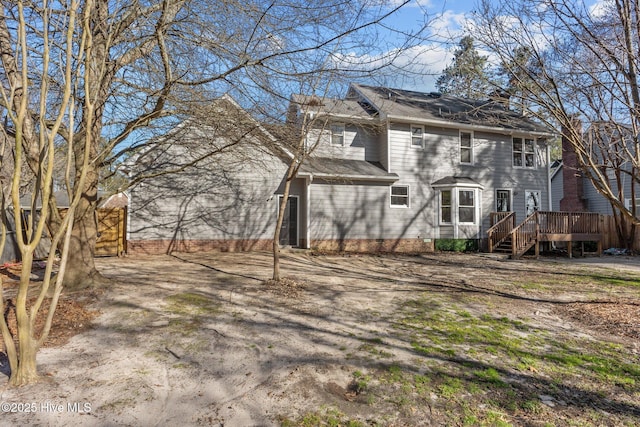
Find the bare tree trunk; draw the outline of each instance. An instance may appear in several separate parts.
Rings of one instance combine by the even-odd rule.
[[[22,255],[22,268],[19,291],[18,292],[15,305],[17,325],[18,347],[18,352],[17,367],[12,369],[10,379],[10,384],[16,386],[27,384],[33,382],[38,378],[36,366],[37,342],[34,338],[32,328],[27,310],[27,300],[30,277],[33,260],[33,251],[25,251]]]
[[[280,244],[279,244],[281,229],[283,222],[290,191],[291,182],[295,176],[296,169],[295,167],[297,159],[292,158],[287,170],[284,188],[283,191],[282,199],[279,205],[278,216],[273,239],[273,275],[272,280],[277,281],[281,281],[280,272]]]

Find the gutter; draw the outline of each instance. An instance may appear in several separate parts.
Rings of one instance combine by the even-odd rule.
[[[335,180],[356,181],[367,181],[390,182],[397,182],[400,178],[398,175],[394,174],[388,176],[372,175],[338,175],[326,173],[317,173],[303,172],[298,174],[298,176],[310,179],[310,182],[312,182],[314,178],[337,181]]]
[[[512,135],[524,133],[536,136],[554,137],[558,135],[550,132],[533,131],[529,131],[521,129],[513,129],[501,127],[467,124],[443,120],[428,119],[417,117],[397,116],[389,115],[388,118],[393,120],[407,123],[424,124],[444,127],[465,130],[483,130],[488,132],[506,134]]]

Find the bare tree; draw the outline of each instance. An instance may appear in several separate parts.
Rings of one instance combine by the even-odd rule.
[[[13,226],[22,261],[19,284],[13,305],[15,311],[17,331],[15,337],[10,331],[5,314],[8,309],[1,280],[0,317],[0,329],[11,369],[10,384],[19,386],[37,380],[36,357],[38,350],[48,337],[61,291],[71,246],[71,233],[76,210],[82,197],[79,191],[69,193],[70,207],[52,235],[52,245],[61,247],[59,265],[54,250],[48,255],[43,281],[34,283],[31,278],[34,253],[44,234],[46,228],[56,157],[61,156],[69,164],[76,161],[76,188],[83,188],[88,176],[89,156],[74,159],[72,146],[65,150],[56,149],[60,134],[65,128],[73,140],[74,95],[78,90],[74,77],[80,69],[90,66],[89,57],[77,53],[90,49],[92,40],[88,33],[80,36],[81,30],[89,25],[88,11],[81,12],[78,1],[71,1],[63,14],[56,14],[50,9],[43,9],[39,16],[45,29],[41,33],[40,53],[34,57],[28,32],[33,22],[26,4],[18,2],[12,10],[3,9],[0,13],[0,46],[5,77],[0,89],[3,110],[7,118],[3,131],[4,141],[0,158],[2,168],[7,174],[2,176],[2,250],[6,242],[7,229]],[[30,216],[23,218],[20,201],[20,190],[27,180],[32,191]],[[48,76],[56,66],[62,78],[54,84],[46,78],[34,80],[33,75]],[[52,20],[62,25],[64,30],[55,38],[46,30]],[[42,311],[47,314],[44,326],[38,330],[36,320]],[[84,103],[89,104],[95,101],[90,90],[85,89]],[[58,40],[65,44],[61,51],[54,48]],[[84,138],[85,154],[92,138]],[[7,13],[11,13],[12,25],[8,26]],[[6,215],[4,209],[8,204],[12,215]],[[53,56],[56,51],[62,56]]]
[[[101,170],[151,140],[151,134],[164,130],[178,118],[198,116],[200,107],[229,92],[244,106],[264,117],[284,112],[280,106],[304,77],[322,75],[328,78],[344,74],[345,70],[374,69],[398,57],[406,46],[418,46],[427,25],[420,25],[402,35],[403,39],[383,37],[393,32],[382,21],[408,2],[318,0],[304,3],[272,0],[210,2],[199,0],[159,0],[150,2],[103,0],[80,0],[71,2],[4,1],[0,38],[7,46],[19,42],[13,25],[21,8],[34,24],[26,28],[24,38],[34,62],[44,62],[43,37],[51,39],[50,58],[59,58],[69,43],[75,47],[69,61],[79,64],[82,55],[90,59],[75,77],[75,121],[59,128],[58,133],[74,151],[67,185],[82,195],[75,213],[66,286],[76,289],[103,283],[93,261],[97,228],[95,213]],[[45,15],[66,16],[73,4],[89,17],[88,25],[74,33],[74,39],[67,42],[64,37],[69,23],[59,19],[45,20]],[[60,90],[64,83],[62,62],[44,75],[35,67],[29,77],[36,81],[51,81],[51,87]],[[50,199],[49,226],[54,234],[62,223],[54,200]],[[38,112],[27,107],[31,134],[37,135]],[[17,60],[9,50],[3,49],[3,72],[8,75],[7,65]],[[90,159],[84,182],[79,179],[85,153]],[[84,37],[92,41],[80,49],[79,42]],[[57,94],[46,99],[50,103],[59,102]],[[85,101],[90,93],[94,96],[90,102]]]
[[[560,130],[576,153],[581,171],[622,217],[634,223],[638,223],[633,211],[624,206],[624,196],[615,176],[630,174],[632,182],[637,182],[640,163],[640,89],[638,85],[640,6],[638,0],[615,0],[598,3],[598,8],[588,8],[583,1],[571,0],[550,1],[517,0],[506,2],[492,2],[483,0],[474,18],[473,27],[475,36],[495,57],[496,62],[503,64],[513,86],[518,87],[523,111],[535,115]],[[586,138],[580,126],[575,126],[576,122],[584,123],[587,128],[596,129],[600,136]],[[523,52],[528,53],[526,62],[520,59]]]

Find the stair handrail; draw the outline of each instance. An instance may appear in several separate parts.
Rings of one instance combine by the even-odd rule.
[[[501,243],[502,243],[509,237],[511,233],[515,226],[515,212],[504,213],[504,217],[501,219],[487,230],[488,236],[488,249],[491,254]]]
[[[538,216],[538,212],[536,211],[530,215],[521,223],[511,231],[512,241],[512,258],[518,258],[524,254],[537,240],[539,231]]]

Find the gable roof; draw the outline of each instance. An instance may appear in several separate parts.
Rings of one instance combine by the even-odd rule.
[[[346,97],[350,99],[360,99],[380,113],[382,117],[407,122],[423,123],[441,126],[474,129],[505,133],[525,132],[542,136],[554,136],[553,130],[517,112],[505,108],[502,103],[492,100],[472,100],[445,95],[435,92],[426,93],[408,90],[352,84]]]

